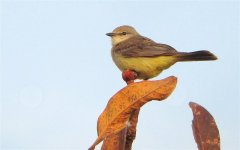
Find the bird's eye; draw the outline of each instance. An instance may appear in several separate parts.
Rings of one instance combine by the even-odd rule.
[[[126,32],[122,32],[122,35],[126,35],[128,33]]]

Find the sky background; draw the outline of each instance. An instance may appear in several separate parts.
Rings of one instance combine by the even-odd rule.
[[[171,75],[178,77],[177,87],[170,97],[165,101],[160,102],[154,101],[143,106],[139,118],[136,139],[133,144],[133,150],[196,150],[197,146],[194,140],[191,127],[192,113],[188,105],[189,101],[193,101],[202,105],[214,116],[220,131],[222,150],[233,150],[240,149],[240,127],[239,102],[240,98],[239,61],[239,29],[240,25],[239,20],[239,2],[235,1],[122,1],[115,2],[111,1],[40,1],[22,0],[6,1],[0,3],[1,16],[0,20],[1,30],[0,36],[1,44],[1,112],[0,150],[86,150],[97,138],[96,126],[98,117],[112,95],[125,86],[121,78],[121,73],[114,64],[110,54],[111,45],[110,38],[104,34],[110,32],[116,27],[122,25],[130,25],[135,27],[138,32],[159,42],[171,45],[179,51],[187,52],[206,49],[218,56],[219,60],[208,62],[178,63],[152,80],[162,79]],[[95,148],[99,150],[101,146],[99,145]]]

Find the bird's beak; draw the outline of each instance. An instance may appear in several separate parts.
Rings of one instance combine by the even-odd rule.
[[[106,33],[106,35],[111,37],[116,35],[116,33]]]

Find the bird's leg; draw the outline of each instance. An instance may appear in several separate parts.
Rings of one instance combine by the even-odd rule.
[[[123,79],[127,84],[134,83],[134,80],[137,79],[137,73],[135,71],[131,70],[124,70],[122,73],[122,77]]]

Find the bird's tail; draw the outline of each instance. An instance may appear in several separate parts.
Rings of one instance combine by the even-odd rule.
[[[218,58],[215,55],[210,52],[205,50],[201,50],[201,51],[190,52],[186,52],[178,53],[176,56],[178,61],[202,61],[211,60],[215,60]]]

